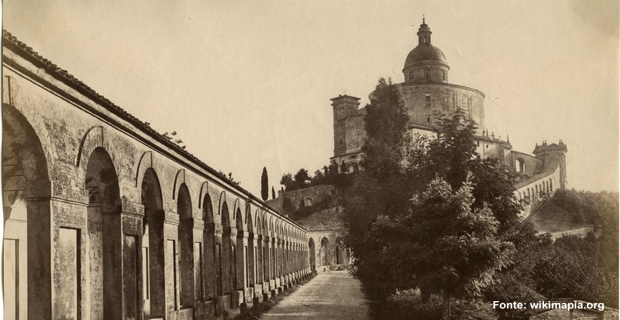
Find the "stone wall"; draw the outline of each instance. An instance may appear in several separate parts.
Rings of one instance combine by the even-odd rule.
[[[333,204],[336,194],[336,188],[333,186],[328,184],[324,184],[282,193],[283,200],[283,208],[287,209],[284,202],[288,202],[294,207],[294,211],[304,207],[310,207],[315,206],[323,201],[327,201]]]
[[[461,86],[444,83],[422,83],[406,82],[398,85],[401,94],[411,122],[423,125],[431,125],[438,124],[436,116],[444,114],[452,114],[459,108],[465,110],[468,117],[476,122],[481,131],[485,129],[484,122],[484,94],[477,90]]]

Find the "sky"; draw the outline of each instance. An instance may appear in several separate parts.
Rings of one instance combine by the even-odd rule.
[[[331,98],[344,94],[360,97],[363,106],[380,77],[392,78],[395,83],[403,81],[402,69],[408,52],[417,45],[417,32],[423,13],[433,34],[431,42],[446,54],[450,68],[449,82],[475,88],[485,93],[485,124],[496,136],[509,137],[514,149],[531,154],[536,143],[562,141],[568,145],[567,162],[568,186],[577,189],[618,191],[618,1],[583,0],[541,1],[352,1],[54,1],[3,0],[3,27],[39,53],[160,132],[177,131],[189,151],[211,166],[226,173],[230,172],[249,191],[259,196],[262,167],[267,167],[270,184],[278,189],[281,174],[304,168],[311,173],[327,164],[334,148]]]

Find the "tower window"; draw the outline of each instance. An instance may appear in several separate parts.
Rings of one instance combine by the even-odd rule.
[[[429,123],[430,125],[431,121],[431,116],[427,116],[427,123]]]
[[[409,75],[409,80],[412,81],[414,80],[414,72],[410,72]]]
[[[431,106],[431,97],[430,93],[426,93],[425,96],[425,98],[426,108],[430,108]]]
[[[425,78],[429,79],[431,76],[431,74],[430,69],[426,69],[424,72],[424,74]]]
[[[341,146],[343,145],[343,140],[341,140],[339,141]]]
[[[444,80],[445,80],[445,71],[441,70],[441,79]]]

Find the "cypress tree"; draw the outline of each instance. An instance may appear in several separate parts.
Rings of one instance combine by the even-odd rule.
[[[268,176],[266,167],[264,167],[262,172],[261,181],[261,197],[265,202],[268,198],[269,193],[268,190]]]

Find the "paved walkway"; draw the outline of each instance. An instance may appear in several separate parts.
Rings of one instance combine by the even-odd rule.
[[[335,319],[340,320],[365,320],[369,319],[367,301],[361,290],[361,285],[359,281],[348,274],[348,271],[330,271],[332,272],[321,273],[316,277],[307,283],[300,287],[294,292],[283,300],[275,307],[267,313],[261,316],[260,320],[281,320],[286,319],[303,320],[307,319],[318,320],[318,319],[325,320]]]

